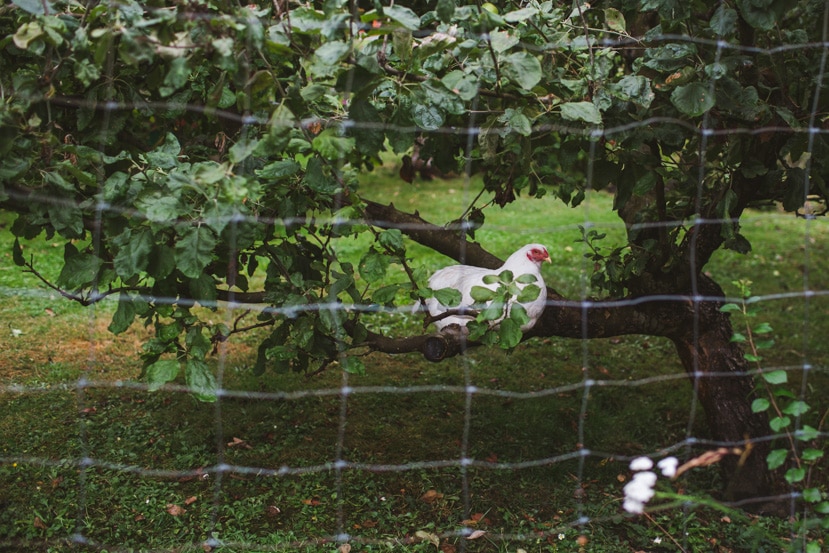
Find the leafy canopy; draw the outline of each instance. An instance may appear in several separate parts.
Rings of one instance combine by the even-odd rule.
[[[613,297],[676,289],[695,254],[699,271],[710,252],[723,245],[743,252],[750,247],[735,222],[747,205],[778,200],[790,212],[826,198],[827,150],[819,124],[826,100],[818,88],[822,81],[821,1],[741,0],[711,3],[668,0],[617,0],[598,4],[532,1],[484,8],[451,0],[388,6],[331,0],[309,3],[196,1],[171,4],[123,0],[84,5],[73,1],[16,0],[0,9],[0,204],[18,214],[12,230],[19,237],[65,241],[64,268],[54,285],[84,304],[115,295],[120,299],[109,330],[123,333],[136,319],[154,327],[156,335],[144,345],[145,376],[154,388],[184,373],[187,383],[204,399],[212,398],[217,384],[204,361],[218,342],[251,327],[271,329],[259,348],[256,370],[305,370],[339,360],[347,371],[363,371],[360,357],[348,355],[368,336],[359,314],[430,294],[417,267],[408,266],[404,237],[409,227],[371,222],[373,205],[360,197],[359,174],[377,166],[381,151],[417,155],[442,171],[480,171],[487,192],[457,222],[470,234],[485,221],[486,208],[549,193],[576,207],[591,189],[614,186],[618,214],[628,225],[629,245],[604,252],[597,234],[584,233],[598,266],[592,284]],[[234,328],[209,322],[193,305],[215,308],[217,300],[262,304],[255,321],[238,320]],[[374,237],[357,266],[337,260],[336,239],[361,233]],[[386,274],[393,263],[405,266],[410,283],[388,283]],[[15,241],[14,262],[36,270],[37,260],[27,259]]]

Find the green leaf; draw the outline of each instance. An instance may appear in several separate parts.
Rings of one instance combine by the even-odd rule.
[[[397,5],[383,7],[383,13],[391,19],[411,31],[415,31],[420,29],[420,18],[414,11],[409,8]]]
[[[259,144],[259,140],[241,139],[230,148],[228,152],[228,158],[232,164],[237,164],[243,161],[251,155]]]
[[[609,29],[621,33],[626,33],[626,24],[624,16],[620,11],[614,8],[606,8],[604,11],[606,24]]]
[[[524,306],[518,303],[513,303],[510,308],[510,312],[509,317],[514,321],[520,326],[527,324],[531,320]]]
[[[671,101],[676,108],[682,113],[691,117],[696,117],[705,113],[715,106],[715,101],[714,95],[706,83],[694,82],[686,85],[677,87],[671,95]]]
[[[12,255],[13,261],[16,266],[24,266],[26,262],[19,242],[19,238],[15,237],[12,248]]]
[[[772,430],[776,432],[779,432],[787,427],[791,424],[791,419],[788,417],[782,416],[784,417],[774,417],[769,421],[769,425]]]
[[[777,20],[777,10],[781,8],[779,3],[771,0],[765,0],[761,1],[755,0],[737,0],[737,6],[743,18],[748,24],[757,29],[767,31],[773,29]]]
[[[787,458],[788,454],[788,450],[784,449],[775,449],[770,452],[767,456],[766,460],[769,470],[774,470],[778,468],[784,464]]]
[[[186,383],[191,392],[198,400],[206,402],[213,402],[217,400],[218,384],[215,375],[206,362],[200,359],[191,359],[187,360],[185,367],[185,375]]]
[[[349,110],[349,117],[354,121],[355,125],[350,129],[349,134],[354,137],[357,149],[362,153],[369,156],[377,156],[379,152],[384,150],[384,142],[385,136],[383,130],[384,122],[378,110],[366,99],[355,99],[351,104]]]
[[[66,202],[54,203],[50,202],[47,207],[51,224],[59,234],[65,238],[73,239],[83,237],[84,233],[83,214],[79,207],[72,202]]]
[[[382,305],[386,305],[393,302],[400,287],[399,285],[395,284],[393,285],[385,286],[378,289],[372,294],[372,302]]]
[[[806,474],[806,468],[791,468],[785,473],[784,477],[788,483],[793,484],[801,481],[805,478]]]
[[[811,503],[815,503],[819,502],[822,498],[822,494],[818,488],[810,488],[803,490],[802,495],[805,501]]]
[[[55,2],[51,0],[12,0],[12,3],[30,14],[39,15],[47,15],[51,13],[55,13],[55,10],[52,5]]]
[[[726,303],[720,307],[720,311],[725,313],[736,312],[741,312],[742,310],[741,306],[737,304],[733,303]]]
[[[501,321],[499,328],[499,336],[501,349],[511,349],[517,346],[520,342],[523,336],[523,334],[518,323],[510,318]]]
[[[518,276],[514,281],[521,284],[534,284],[537,282],[537,278],[535,275],[528,273]]]
[[[212,348],[212,342],[204,334],[204,328],[201,326],[195,326],[188,329],[186,334],[185,343],[187,347],[188,354],[193,358],[198,359],[204,359],[210,352]]]
[[[531,5],[517,10],[504,13],[504,20],[511,23],[519,23],[525,21],[540,13],[537,7]]]
[[[539,83],[542,77],[542,69],[539,60],[533,55],[528,52],[521,51],[512,53],[504,57],[501,62],[501,66],[502,74],[521,88],[527,91],[531,90],[535,85]]]
[[[445,120],[443,111],[433,104],[427,103],[414,103],[411,107],[411,113],[413,122],[419,127],[424,130],[436,130],[442,127]]]
[[[758,398],[753,401],[751,405],[751,409],[753,413],[757,413],[764,412],[768,410],[770,406],[769,400],[762,398]]]
[[[97,256],[84,252],[79,252],[75,246],[71,243],[66,243],[64,247],[64,265],[58,277],[56,284],[61,287],[68,290],[76,290],[89,285],[94,282],[103,264],[103,260]]]
[[[381,280],[385,275],[390,263],[390,257],[373,251],[368,251],[361,259],[358,266],[360,274],[366,282],[371,283]]]
[[[341,360],[341,365],[344,371],[350,374],[362,375],[366,375],[366,369],[364,364],[362,360],[357,357],[349,356]]]
[[[521,111],[510,108],[506,110],[505,116],[508,124],[511,130],[522,136],[530,136],[532,133],[532,124],[529,118]]]
[[[173,59],[170,63],[169,69],[164,79],[163,84],[159,89],[159,94],[163,97],[169,96],[184,86],[187,82],[189,77],[190,71],[187,64],[188,60],[184,55]]]
[[[773,370],[775,371],[766,372],[762,374],[764,380],[770,384],[774,385],[786,383],[788,379],[786,371],[782,370]]]
[[[214,279],[210,274],[202,273],[198,277],[190,279],[188,288],[193,299],[198,301],[203,305],[211,306],[212,303],[216,301],[218,296]]]
[[[783,413],[794,416],[800,416],[804,414],[810,410],[810,406],[805,402],[801,400],[797,400],[792,402],[782,410]]]
[[[712,31],[719,36],[726,37],[732,36],[736,31],[736,26],[738,18],[736,10],[730,8],[725,4],[720,4],[709,22]]]
[[[443,288],[441,289],[434,290],[434,298],[442,305],[449,307],[455,307],[461,304],[462,299],[462,295],[459,290],[451,288]]]
[[[517,298],[517,301],[521,303],[526,303],[534,301],[539,298],[541,293],[541,289],[538,285],[534,284],[528,284],[522,289]]]
[[[494,290],[481,286],[474,285],[470,290],[470,294],[473,300],[477,303],[485,303],[492,300],[496,296],[496,292]]]
[[[809,448],[804,449],[801,455],[801,459],[805,462],[812,462],[822,458],[824,455],[824,451],[819,449]]]
[[[602,117],[600,111],[592,102],[581,101],[579,102],[569,102],[560,105],[561,115],[565,120],[576,121],[583,121],[591,124],[598,125],[602,125]]]
[[[153,233],[148,229],[141,229],[133,233],[130,229],[126,229],[119,238],[123,237],[128,239],[120,246],[113,260],[114,267],[117,275],[124,279],[128,279],[147,269],[149,263],[150,255],[154,246]]]
[[[109,331],[116,335],[125,331],[131,326],[136,314],[135,306],[129,294],[121,292],[119,296],[118,305],[110,323],[108,327]]]
[[[169,223],[178,219],[180,207],[178,199],[174,196],[166,195],[160,192],[158,192],[143,197],[136,202],[136,206],[143,212],[145,217],[151,222],[164,223]]]
[[[437,0],[436,13],[439,20],[443,23],[449,23],[454,15],[456,7],[455,0]]]
[[[300,171],[301,167],[299,163],[291,159],[286,159],[273,162],[266,165],[261,169],[256,170],[255,173],[260,179],[276,180],[295,175]]]
[[[465,101],[469,101],[475,98],[478,93],[478,82],[474,76],[465,73],[459,70],[453,70],[445,75],[441,80],[444,86],[449,90],[458,95],[458,97]]]
[[[337,128],[327,128],[314,138],[312,145],[313,149],[318,152],[323,158],[334,161],[340,160],[350,154],[354,148],[355,144],[355,139],[351,137],[344,137],[339,135]]]
[[[651,81],[646,77],[639,75],[627,75],[618,81],[608,85],[608,91],[614,96],[626,102],[631,102],[646,109],[649,108],[655,98],[655,94],[651,87]]]
[[[335,179],[327,174],[323,169],[323,162],[321,158],[315,156],[308,161],[305,174],[303,179],[303,183],[314,192],[325,195],[329,195],[334,194],[341,188]]]
[[[803,427],[797,431],[795,433],[796,438],[801,441],[811,441],[816,439],[821,433],[815,428],[811,426],[807,425],[803,425]]]
[[[381,232],[378,237],[380,244],[391,251],[398,253],[402,251],[404,247],[402,232],[398,229],[388,229]]]
[[[757,340],[755,343],[755,348],[759,350],[768,349],[772,348],[776,342],[772,339],[768,339],[766,340]]]
[[[748,341],[746,337],[746,336],[741,333],[737,332],[734,332],[729,342],[745,343]]]
[[[149,391],[156,391],[169,382],[175,379],[179,373],[180,367],[179,362],[174,359],[161,359],[148,366],[145,370],[145,378],[147,385]]]
[[[491,321],[499,319],[504,316],[504,311],[505,305],[502,300],[494,300],[486,306],[484,310],[480,313],[479,319],[482,320]]]
[[[208,226],[195,226],[189,228],[182,234],[175,247],[177,268],[186,276],[192,278],[199,278],[206,266],[212,261],[214,249],[217,243],[214,233]]]
[[[757,325],[751,330],[756,334],[762,334],[769,333],[773,331],[772,327],[769,324],[764,322]]]

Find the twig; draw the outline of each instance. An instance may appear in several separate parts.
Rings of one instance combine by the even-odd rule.
[[[93,291],[88,295],[78,294],[69,292],[54,284],[47,279],[33,267],[33,260],[24,263],[24,273],[29,273],[33,275],[48,287],[66,298],[79,303],[84,306],[89,306],[97,303],[111,295],[126,292],[134,291],[142,293],[148,293],[149,289],[145,287],[124,287],[112,288],[104,292]]]

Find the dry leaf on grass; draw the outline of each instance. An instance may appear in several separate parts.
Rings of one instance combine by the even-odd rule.
[[[182,507],[175,504],[166,504],[166,512],[172,516],[179,516],[185,513],[187,511]]]
[[[421,496],[420,499],[425,502],[431,504],[445,496],[441,493],[433,489],[430,489]]]

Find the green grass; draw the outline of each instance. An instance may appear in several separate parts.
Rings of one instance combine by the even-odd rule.
[[[92,543],[77,550],[203,551],[202,544],[212,538],[227,544],[218,551],[338,551],[337,534],[349,534],[354,551],[438,551],[429,538],[438,539],[442,551],[499,552],[658,551],[696,551],[780,551],[791,535],[788,520],[722,512],[702,506],[656,510],[647,517],[623,517],[619,506],[629,456],[658,451],[691,435],[705,438],[707,429],[671,343],[645,335],[586,341],[554,339],[528,341],[511,354],[483,349],[434,365],[415,355],[369,355],[366,376],[343,375],[332,369],[311,378],[296,374],[252,376],[254,336],[235,341],[214,361],[226,389],[293,396],[228,397],[213,406],[174,391],[150,393],[128,386],[139,370],[137,353],[146,330],[135,328],[115,340],[105,332],[112,305],[86,310],[59,298],[10,263],[10,234],[0,232],[0,289],[4,303],[0,325],[0,551],[64,551],[78,530]],[[826,411],[828,307],[825,297],[785,296],[805,289],[829,291],[829,224],[772,212],[756,212],[744,219],[744,229],[755,250],[747,256],[720,251],[706,269],[732,294],[731,279],[751,278],[756,294],[772,295],[760,303],[762,319],[774,326],[777,346],[767,354],[766,366],[796,367],[806,361],[816,367],[805,386],[815,415]],[[584,295],[587,270],[577,227],[588,219],[617,241],[623,231],[610,212],[611,198],[593,193],[584,207],[568,210],[551,198],[521,202],[487,214],[487,225],[475,235],[490,250],[503,257],[525,242],[548,244],[554,263],[543,268],[546,282],[570,298]],[[368,196],[444,224],[459,215],[471,198],[463,179],[403,184],[385,167],[362,182]],[[721,484],[715,467],[692,471],[680,486],[699,498],[717,494]],[[46,276],[58,275],[62,249],[35,241],[23,245]],[[413,244],[409,251],[414,262],[430,270],[449,261]],[[392,332],[417,328],[414,316],[383,316],[375,322]],[[593,387],[587,399],[579,385],[585,376],[627,385]],[[357,257],[365,241],[344,239],[338,246],[343,257]],[[467,419],[465,385],[515,394],[474,394]],[[373,470],[330,466],[339,457]],[[459,466],[463,455],[495,466]],[[571,456],[581,443],[596,454],[583,458]],[[337,391],[344,382],[355,390],[344,403]],[[460,538],[462,529],[486,531],[474,540]],[[217,465],[254,468],[212,473]],[[816,484],[826,488],[825,472],[818,471]]]

